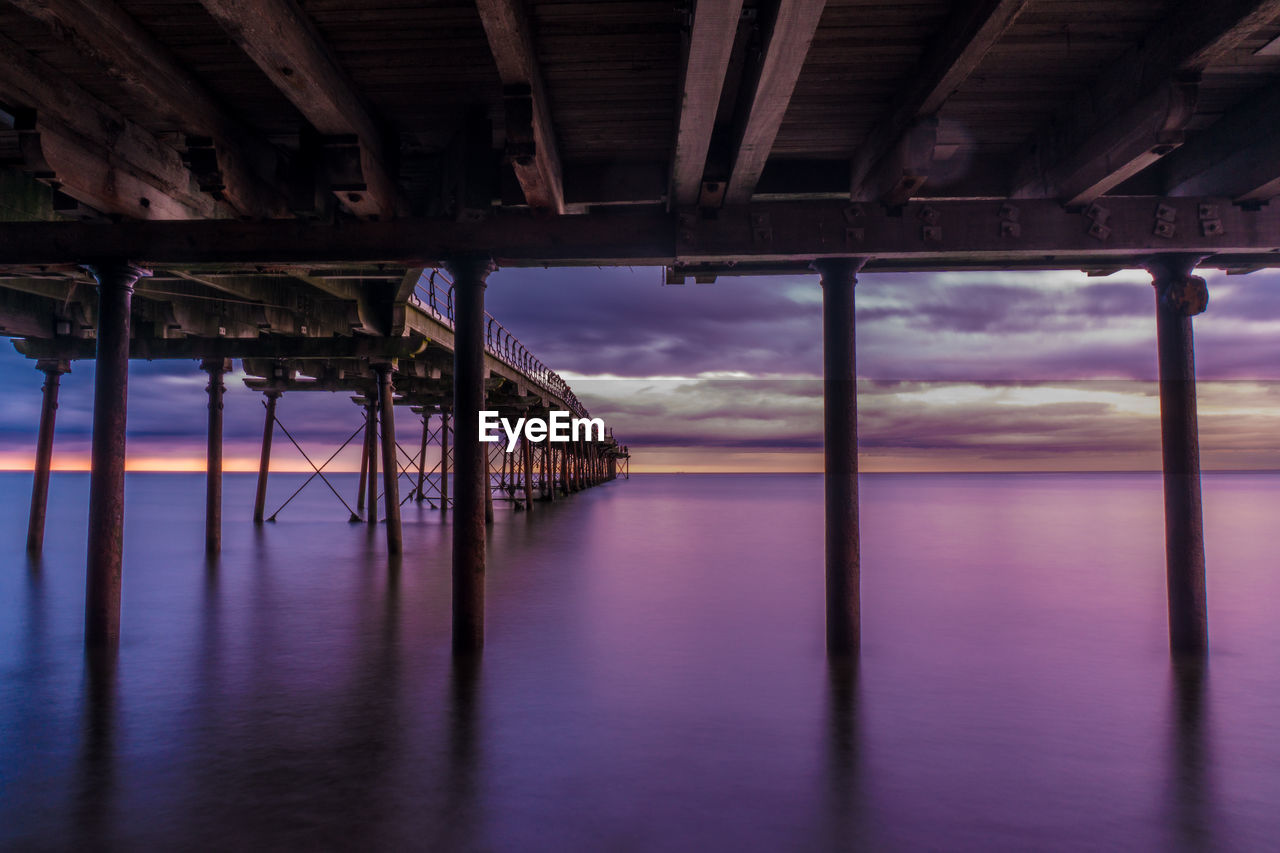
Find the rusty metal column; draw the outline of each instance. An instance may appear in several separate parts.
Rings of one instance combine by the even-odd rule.
[[[443,513],[447,512],[449,489],[449,445],[450,419],[448,411],[442,409],[441,440],[440,483],[439,491],[441,504],[439,509]]]
[[[1164,255],[1153,258],[1145,265],[1153,277],[1156,302],[1165,512],[1167,588],[1171,650],[1176,654],[1204,654],[1208,645],[1205,561],[1202,521],[1201,490],[1192,316],[1205,311],[1209,297],[1205,280],[1191,274],[1201,257],[1193,255]]]
[[[376,389],[371,392],[370,399],[367,406],[366,441],[367,467],[366,497],[367,511],[366,521],[370,525],[378,524],[377,480],[378,458],[378,404],[377,399],[378,393]]]
[[[398,491],[399,473],[394,421],[394,407],[392,375],[396,365],[391,363],[381,363],[373,366],[377,376],[380,396],[382,460],[384,482],[383,499],[386,512],[386,533],[388,553],[394,555],[402,552],[402,534],[400,505]]]
[[[148,272],[123,263],[105,263],[88,267],[99,283],[99,302],[89,504],[86,593],[86,645],[90,647],[115,646],[119,637],[124,511],[124,485],[131,302],[135,281]]]
[[[559,480],[557,487],[560,491],[562,496],[567,496],[569,492],[568,487],[568,471],[567,450],[563,447],[558,451],[559,463]]]
[[[496,268],[489,258],[452,259],[446,266],[454,279],[455,317],[454,375],[454,433],[455,506],[452,561],[453,591],[453,646],[455,654],[474,653],[483,647],[486,537],[485,508],[489,482],[487,444],[480,442],[478,423],[485,399],[484,338],[484,296],[487,276]]]
[[[425,460],[429,437],[430,413],[423,409],[423,425],[420,452],[418,463],[418,475],[416,491],[416,501],[421,504],[425,499],[424,489],[425,473]]]
[[[533,459],[532,446],[527,437],[521,442],[523,443],[524,491],[524,503],[526,511],[532,510],[533,478]]]
[[[821,275],[823,301],[825,506],[826,628],[828,654],[835,657],[856,654],[860,640],[860,555],[858,505],[857,411],[855,347],[855,277],[865,261],[861,259],[823,259],[812,265]]]
[[[549,439],[544,445],[543,452],[543,489],[545,493],[545,499],[549,502],[554,501],[555,487],[554,455],[552,451]]]
[[[39,360],[36,367],[46,375],[42,390],[42,406],[39,427],[29,516],[27,552],[33,556],[42,553],[56,416],[61,375],[70,371],[69,362],[61,360]]]
[[[369,451],[371,428],[370,402],[360,402],[360,398],[353,397],[353,401],[358,403],[364,411],[365,423],[365,432],[361,449],[361,464],[356,508],[356,512],[364,512],[367,487]],[[353,516],[352,521],[363,520]]]
[[[485,489],[485,508],[484,512],[486,525],[492,525],[495,520],[493,493],[493,484],[487,467],[484,487]],[[489,463],[486,450],[486,465]]]
[[[221,536],[223,433],[223,397],[225,390],[223,378],[226,371],[230,369],[229,361],[222,359],[204,359],[199,368],[209,374],[209,382],[206,388],[209,400],[206,470],[206,516],[205,551],[208,556],[220,553]]]
[[[255,500],[253,519],[254,524],[259,525],[263,524],[274,425],[277,402],[281,395],[279,391],[264,391],[266,409]]]

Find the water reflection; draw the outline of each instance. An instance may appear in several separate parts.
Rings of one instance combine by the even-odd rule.
[[[1172,742],[1170,746],[1170,767],[1171,793],[1169,807],[1174,838],[1174,849],[1192,851],[1220,849],[1214,837],[1214,796],[1206,703],[1208,665],[1205,659],[1189,657],[1175,660],[1171,667],[1171,694]]]
[[[433,823],[437,830],[436,847],[441,850],[465,849],[474,845],[481,832],[479,797],[479,766],[482,732],[479,718],[482,657],[478,654],[454,657],[449,674],[447,748],[448,764],[440,784],[444,792],[439,812]]]
[[[229,530],[221,559],[205,564],[197,535],[181,541],[157,521],[135,536],[126,576],[125,643],[116,655],[83,656],[83,542],[51,543],[44,565],[0,575],[0,847],[311,849],[930,849],[1262,849],[1280,827],[1275,672],[1280,631],[1266,606],[1280,591],[1266,546],[1236,535],[1215,588],[1220,642],[1211,680],[1202,662],[1166,663],[1159,479],[1150,480],[1149,547],[1128,544],[1132,495],[1023,480],[994,521],[976,517],[988,481],[900,482],[868,488],[864,650],[859,663],[827,662],[822,652],[820,480],[635,480],[622,493],[603,489],[527,513],[502,513],[490,533],[489,636],[483,660],[449,655],[449,527],[433,512],[406,526],[406,557],[388,561],[381,534],[325,521]],[[161,508],[174,486],[156,482],[151,505]],[[196,503],[183,530],[200,530]]]
[[[113,647],[90,649],[85,653],[84,664],[81,739],[73,817],[77,848],[85,850],[105,849],[108,845],[116,770],[116,718],[118,651]]]
[[[865,844],[870,834],[863,781],[863,761],[860,724],[859,667],[856,659],[843,658],[829,661],[827,668],[827,755],[828,783],[827,787],[828,835],[825,841],[828,849]]]

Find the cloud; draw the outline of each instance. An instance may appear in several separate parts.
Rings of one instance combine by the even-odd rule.
[[[1157,449],[1154,297],[1146,273],[1126,272],[1095,280],[1076,272],[1018,273],[865,274],[858,285],[857,349],[863,446],[870,453],[962,454],[994,456],[1111,453],[1143,455]],[[571,375],[574,390],[631,445],[755,450],[815,450],[821,443],[821,290],[814,275],[721,279],[714,284],[666,287],[655,269],[501,270],[490,278],[487,307],[547,365]],[[1236,279],[1210,273],[1211,307],[1195,320],[1203,437],[1211,453],[1233,447],[1261,458],[1269,452],[1280,395],[1268,380],[1280,380],[1280,273],[1267,271]],[[195,362],[134,362],[131,367],[129,431],[133,448],[199,448],[207,423],[206,377]],[[0,351],[0,453],[26,453],[33,447],[42,379],[31,363],[6,347]],[[287,394],[280,404],[280,419],[308,448],[334,447],[361,424],[361,413],[342,393]],[[92,423],[92,362],[79,362],[64,380],[58,427],[59,447],[86,446]],[[226,433],[228,443],[251,451],[263,426],[260,399],[233,374],[227,380]],[[398,411],[404,434],[414,431],[417,419]]]

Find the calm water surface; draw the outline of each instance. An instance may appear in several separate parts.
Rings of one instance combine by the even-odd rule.
[[[248,524],[253,478],[227,478],[225,554],[211,565],[202,556],[202,476],[130,475],[122,645],[115,665],[86,661],[81,649],[86,476],[54,475],[46,558],[33,566],[23,556],[29,475],[0,476],[0,845],[16,849],[826,850],[1011,849],[1274,850],[1280,830],[1280,589],[1274,540],[1280,476],[1209,475],[1204,482],[1213,652],[1204,670],[1171,667],[1166,650],[1160,479],[1152,475],[876,476],[863,477],[863,652],[858,672],[829,668],[823,655],[821,478],[809,476],[636,476],[521,515],[500,509],[490,540],[487,650],[478,666],[455,666],[449,655],[449,529],[432,510],[405,507],[405,559],[389,566],[380,532],[353,524],[330,493],[314,486],[263,530]],[[273,505],[299,480],[281,475],[272,484]]]

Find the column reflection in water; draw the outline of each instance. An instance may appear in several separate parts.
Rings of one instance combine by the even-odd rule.
[[[863,735],[861,728],[859,684],[859,666],[856,658],[830,658],[827,667],[827,787],[826,837],[821,840],[825,849],[842,849],[851,845],[860,850],[872,837],[864,774]]]
[[[1166,811],[1169,815],[1171,842],[1169,849],[1194,851],[1222,849],[1215,837],[1214,827],[1220,817],[1215,812],[1215,794],[1212,776],[1212,758],[1207,710],[1208,666],[1204,659],[1194,656],[1175,658],[1171,668],[1170,715],[1169,793]]]
[[[116,749],[118,656],[115,647],[98,647],[85,650],[80,753],[78,761],[73,820],[77,848],[83,850],[99,849],[111,836],[112,824],[111,815],[116,781],[115,754]]]

